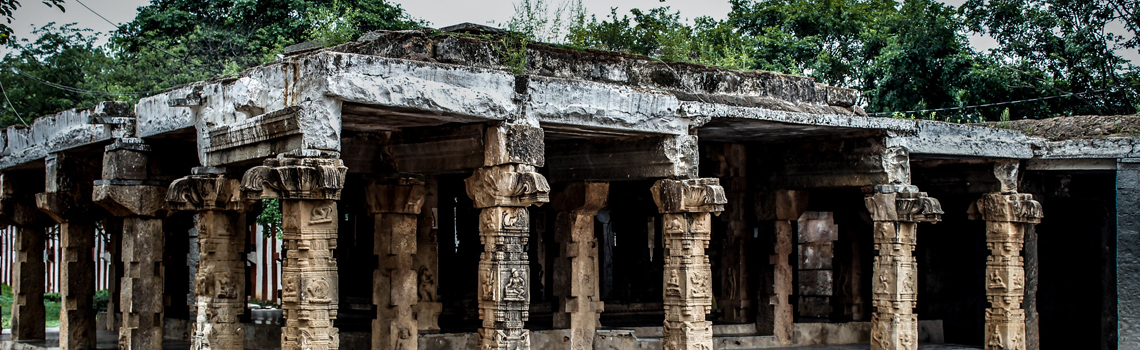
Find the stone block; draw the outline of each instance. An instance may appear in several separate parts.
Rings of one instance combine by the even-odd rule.
[[[486,155],[483,165],[487,167],[508,164],[523,164],[538,167],[545,167],[545,147],[543,130],[539,127],[529,125],[504,123],[499,125],[487,127],[485,139]]]
[[[132,185],[96,184],[91,200],[101,206],[113,215],[122,217],[131,216],[148,216],[153,217],[164,216],[168,209],[168,203],[165,197],[167,188],[163,186]]]
[[[799,285],[798,294],[812,296],[829,296],[833,295],[833,274],[831,270],[801,270],[799,273]]]

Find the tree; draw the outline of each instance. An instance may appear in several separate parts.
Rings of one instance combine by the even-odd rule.
[[[102,95],[82,92],[77,90],[62,90],[39,80],[48,81],[58,85],[81,89],[99,89],[100,82],[90,77],[101,77],[112,60],[103,49],[95,45],[97,38],[90,29],[78,29],[72,24],[57,26],[52,22],[31,32],[38,37],[37,41],[21,40],[7,44],[14,50],[2,59],[2,66],[6,68],[0,71],[0,80],[11,103],[4,99],[5,108],[0,114],[0,125],[6,126],[21,123],[13,110],[18,111],[29,125],[33,119],[60,111],[85,105],[91,105],[106,98]]]
[[[0,45],[8,44],[11,39],[12,29],[7,24],[11,24],[14,17],[14,11],[22,6],[18,0],[0,0],[0,13],[6,20],[6,24],[1,24],[0,25]],[[57,7],[62,12],[66,11],[63,6],[64,0],[41,0],[42,3],[50,7]]]

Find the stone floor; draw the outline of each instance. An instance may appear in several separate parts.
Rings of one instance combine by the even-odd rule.
[[[14,342],[9,340],[10,330],[5,329],[0,336],[0,350],[49,350],[58,349],[58,328],[48,328],[45,341]],[[829,345],[767,348],[763,350],[869,350],[869,344],[852,344],[850,345]],[[117,349],[117,334],[109,331],[98,331],[97,340],[97,349]],[[920,344],[919,350],[975,350],[981,348],[944,344]],[[163,345],[163,350],[188,350],[192,346],[189,342],[177,340],[164,340]]]

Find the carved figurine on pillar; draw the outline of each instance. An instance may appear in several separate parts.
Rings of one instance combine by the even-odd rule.
[[[482,327],[479,331],[479,350],[530,350],[529,331],[523,327],[529,316],[530,286],[529,258],[525,248],[529,238],[530,219],[527,207],[548,202],[550,188],[545,178],[534,169],[544,164],[542,128],[520,124],[505,124],[488,128],[485,138],[486,146],[485,166],[474,171],[473,175],[465,180],[467,193],[476,207],[482,209],[480,216],[480,239],[485,248],[480,257],[478,298]]]
[[[874,259],[872,282],[873,310],[871,325],[871,350],[914,350],[918,348],[918,319],[913,310],[917,301],[916,295],[917,269],[913,253],[916,243],[916,225],[921,222],[937,223],[943,213],[938,200],[910,185],[879,185],[874,188],[874,194],[864,199],[874,224],[874,245],[879,254]]]
[[[373,301],[377,308],[377,314],[372,325],[372,348],[384,350],[413,350],[418,348],[418,323],[413,312],[419,297],[418,288],[420,281],[413,262],[417,247],[418,215],[424,202],[426,191],[423,180],[415,178],[398,178],[374,181],[367,187],[366,196],[370,214],[374,217],[375,233],[374,251],[379,259],[378,269],[373,274]]]
[[[200,167],[193,170],[193,175],[176,180],[171,184],[166,198],[172,210],[196,211],[196,228],[198,233],[199,257],[194,289],[195,303],[191,306],[197,316],[192,339],[194,349],[230,350],[240,350],[244,348],[245,331],[239,320],[245,309],[245,271],[244,252],[246,231],[243,226],[243,214],[249,202],[241,198],[240,181],[226,176],[224,169]]]
[[[555,236],[561,247],[561,253],[554,265],[554,293],[560,297],[558,310],[553,315],[554,328],[571,329],[570,350],[592,349],[598,321],[604,305],[600,298],[598,280],[598,247],[594,230],[595,216],[599,210],[605,207],[609,191],[609,184],[600,182],[571,183],[568,187],[554,197],[552,204],[558,211]]]
[[[995,165],[995,173],[1002,182],[1002,192],[986,194],[971,206],[969,213],[971,219],[983,219],[986,223],[986,243],[991,255],[987,258],[986,279],[986,292],[990,307],[986,309],[984,345],[986,349],[1001,350],[1025,350],[1027,346],[1026,337],[1026,314],[1021,305],[1025,296],[1025,266],[1021,253],[1024,243],[1025,232],[1033,225],[1038,224],[1043,216],[1042,207],[1030,194],[1017,193],[1016,180],[1017,162],[1006,162]]]
[[[674,180],[666,179],[657,181],[651,189],[654,200],[663,216],[663,236],[665,252],[665,279],[664,294],[665,316],[663,333],[664,350],[712,350],[712,322],[705,320],[705,315],[712,311],[711,266],[705,251],[708,247],[711,233],[711,214],[723,211],[727,200],[718,178],[706,179]]]
[[[95,220],[105,214],[92,204],[90,195],[93,190],[93,182],[100,177],[99,164],[88,157],[65,154],[52,154],[45,158],[45,192],[36,195],[37,206],[59,223],[62,254],[60,273],[60,284],[61,304],[59,342],[61,349],[94,349],[96,345],[96,330],[93,298],[95,291],[95,259],[93,255],[95,244]]]
[[[119,349],[160,349],[163,336],[164,276],[162,261],[165,244],[162,219],[167,215],[168,209],[165,197],[167,188],[149,180],[147,168],[150,147],[137,138],[123,138],[106,147],[103,159],[102,179],[95,182],[92,199],[112,215],[123,218],[122,253],[124,272],[121,283],[121,298],[122,324],[119,334]]]
[[[248,199],[281,198],[283,244],[286,255],[282,268],[282,305],[285,315],[285,322],[282,332],[282,350],[330,350],[339,348],[339,334],[333,323],[337,316],[339,296],[337,267],[333,252],[336,248],[338,220],[336,201],[340,199],[347,169],[338,158],[304,158],[283,156],[263,161],[265,165],[252,168],[242,178],[242,190]]]
[[[0,178],[0,223],[16,227],[17,232],[15,243],[16,262],[12,269],[12,280],[13,304],[11,308],[11,340],[39,340],[45,338],[45,309],[42,301],[45,287],[44,242],[45,237],[44,230],[53,221],[36,208],[34,194],[20,191],[30,188],[39,188],[37,184],[21,183],[11,174],[5,173]]]

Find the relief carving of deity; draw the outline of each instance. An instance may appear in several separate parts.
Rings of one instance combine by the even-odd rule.
[[[512,269],[510,278],[509,278],[504,291],[504,300],[519,301],[525,301],[527,296],[526,283],[519,269]]]

